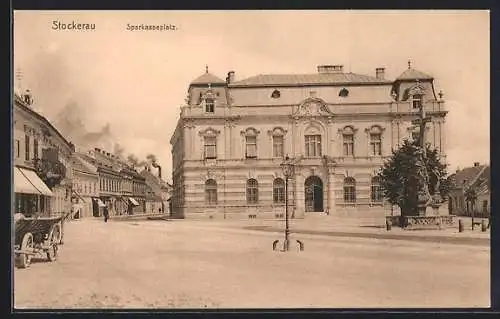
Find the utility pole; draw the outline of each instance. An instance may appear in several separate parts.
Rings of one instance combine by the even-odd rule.
[[[21,69],[19,68],[17,68],[15,74],[15,78],[16,76],[17,83],[15,83],[14,87],[16,87],[17,86],[22,93],[22,83],[23,73]]]

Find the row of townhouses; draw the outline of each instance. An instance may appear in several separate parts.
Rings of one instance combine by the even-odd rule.
[[[110,215],[166,213],[169,211],[170,185],[162,179],[160,166],[156,175],[149,166],[139,168],[128,165],[125,160],[101,149],[81,150],[69,141],[52,125],[48,119],[32,108],[32,100],[29,94],[15,92],[13,106],[13,167],[14,191],[13,212],[28,215],[38,214],[42,215],[69,214],[70,218],[101,217],[106,209]]]

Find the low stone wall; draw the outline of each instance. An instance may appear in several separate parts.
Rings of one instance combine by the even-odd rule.
[[[281,211],[282,212],[250,212],[230,213],[226,213],[216,212],[206,211],[208,212],[186,214],[183,219],[196,220],[239,220],[262,219],[285,219],[285,213]],[[289,212],[290,219],[292,217],[292,212]],[[301,217],[294,217],[298,219]]]
[[[452,227],[454,224],[455,216],[451,215],[438,215],[434,216],[387,216],[385,221],[389,224],[393,226],[398,226],[404,228],[412,229],[421,228],[433,228]]]
[[[137,220],[158,219],[166,219],[168,218],[168,214],[132,214],[130,215],[120,215],[112,216],[111,215],[110,220],[122,221],[131,220]]]

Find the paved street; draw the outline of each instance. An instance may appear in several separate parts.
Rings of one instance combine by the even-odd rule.
[[[241,221],[238,228],[235,222],[210,221],[112,221],[106,224],[101,220],[83,220],[67,223],[65,231],[65,243],[60,249],[59,259],[54,263],[36,262],[28,269],[15,269],[15,308],[109,308],[182,308],[327,307],[488,307],[490,303],[490,254],[488,244],[453,243],[342,236],[305,233],[295,234],[305,242],[305,251],[272,252],[273,239],[281,239],[282,234],[243,228],[256,223]]]

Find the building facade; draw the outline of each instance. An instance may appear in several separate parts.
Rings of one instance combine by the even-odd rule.
[[[122,215],[129,215],[133,214],[134,208],[135,207],[140,205],[135,198],[133,198],[134,194],[133,189],[133,183],[134,177],[136,173],[132,168],[125,166],[120,171],[122,177],[122,181],[121,183],[122,187],[121,192],[122,190],[122,208],[118,213],[122,212]]]
[[[92,217],[95,215],[100,216],[98,213],[98,208],[96,214],[94,214],[94,199],[99,197],[99,175],[95,166],[90,165],[84,161],[81,154],[75,152],[72,159],[73,181],[73,191],[72,200],[73,206],[72,213],[72,217],[76,219]]]
[[[133,170],[132,188],[133,198],[135,199],[134,204],[132,211],[133,214],[144,214],[146,211],[146,179],[135,170]]]
[[[396,80],[385,79],[385,68],[377,68],[372,76],[344,72],[341,65],[320,65],[316,74],[288,75],[258,75],[235,82],[235,72],[231,71],[224,82],[207,71],[189,85],[186,105],[181,107],[180,118],[170,141],[172,146],[173,178],[172,214],[181,218],[271,218],[283,216],[285,201],[285,180],[280,165],[287,154],[294,163],[295,173],[289,181],[289,202],[292,216],[298,218],[324,213],[335,216],[384,216],[387,210],[382,195],[377,174],[383,162],[403,140],[416,138],[419,130],[412,123],[418,116],[419,109],[422,104],[431,120],[427,125],[426,142],[438,149],[441,159],[445,162],[445,107],[442,93],[436,94],[433,77],[414,69],[409,62],[408,67]]]
[[[13,151],[14,177],[14,190],[15,194],[14,205],[14,211],[29,215],[36,213],[43,215],[65,214],[71,212],[72,175],[71,160],[74,149],[74,145],[67,140],[44,116],[34,110],[32,106],[32,98],[28,95],[24,96],[16,92],[14,95],[13,108]]]
[[[146,208],[146,187],[145,178],[138,173],[136,169],[127,164],[124,159],[98,148],[94,148],[79,155],[84,161],[95,168],[98,174],[99,181],[98,186],[99,192],[98,197],[94,198],[94,216],[99,217],[103,215],[103,209],[107,209],[111,216],[134,214],[141,214],[145,212]]]
[[[145,212],[148,214],[160,214],[164,212],[164,205],[162,196],[162,192],[161,181],[159,176],[155,176],[151,170],[151,166],[146,166],[144,170],[139,173],[145,178],[146,188],[146,208]]]
[[[450,178],[452,187],[449,194],[448,202],[450,215],[465,216],[472,216],[473,212],[475,216],[489,217],[491,213],[491,173],[489,165],[482,165],[476,162],[473,166],[462,169],[451,175]],[[466,189],[469,187],[473,187],[476,191],[477,198],[472,207],[471,203],[468,205],[465,195]]]

